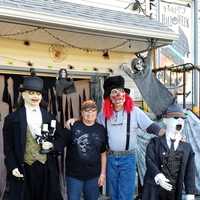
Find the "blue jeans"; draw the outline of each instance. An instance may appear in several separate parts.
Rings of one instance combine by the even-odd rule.
[[[108,193],[112,200],[133,200],[135,188],[136,165],[136,159],[135,155],[117,156],[110,155],[108,156],[107,167],[107,185]]]
[[[66,178],[67,184],[67,190],[68,200],[80,200],[81,198],[81,194],[83,191],[84,199],[85,200],[97,200],[99,196],[98,178],[98,177],[84,181],[75,178],[69,177]]]

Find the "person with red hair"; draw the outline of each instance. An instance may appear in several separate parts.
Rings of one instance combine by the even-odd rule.
[[[121,76],[113,76],[106,79],[103,86],[104,90],[104,98],[103,107],[102,111],[98,114],[98,122],[103,125],[104,125],[107,130],[108,147],[107,170],[107,185],[108,193],[112,200],[132,200],[134,196],[135,185],[136,165],[137,133],[137,129],[141,129],[154,134],[159,135],[161,128],[156,124],[139,108],[134,105],[133,99],[129,96],[130,92],[130,89],[124,87],[124,78]]]

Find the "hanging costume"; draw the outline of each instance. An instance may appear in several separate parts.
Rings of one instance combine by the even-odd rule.
[[[147,57],[144,61],[144,63],[140,63],[142,62],[136,63],[141,60],[141,58],[137,58],[133,59],[131,64],[131,68],[130,68],[125,64],[124,63],[121,67],[125,72],[135,83],[145,101],[155,115],[160,117],[174,101],[174,97],[173,96],[163,84],[152,74],[151,57],[151,53],[149,50]],[[143,66],[139,66],[139,64],[141,65]]]
[[[74,81],[72,79],[68,78],[68,74],[66,69],[62,68],[61,68],[58,73],[58,77],[59,76],[57,81],[56,82],[56,95],[59,97],[63,96],[61,95],[64,94],[68,94],[76,92],[75,85],[74,86]]]

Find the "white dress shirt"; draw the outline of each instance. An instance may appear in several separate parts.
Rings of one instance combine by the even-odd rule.
[[[37,107],[31,107],[27,105],[25,105],[27,121],[28,126],[30,130],[30,131],[34,138],[37,136],[35,135],[41,135],[42,120],[42,116],[41,111],[39,106]]]
[[[177,137],[174,143],[174,149],[176,150],[178,147],[180,141],[182,137],[179,137],[178,139]],[[171,144],[172,142],[171,141],[172,137],[171,139],[167,134],[166,137],[167,144],[170,150]]]

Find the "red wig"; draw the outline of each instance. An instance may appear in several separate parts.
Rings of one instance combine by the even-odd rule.
[[[108,97],[104,99],[103,106],[103,111],[105,118],[110,119],[112,117],[114,108],[113,109],[113,105],[110,99],[110,97]],[[127,94],[125,96],[124,109],[127,113],[131,112],[133,110],[134,106],[134,102],[132,98]]]

